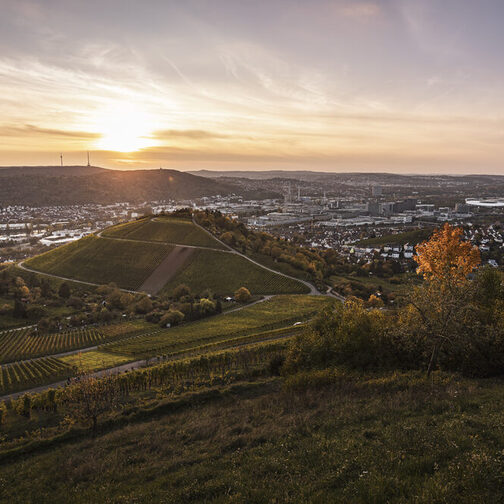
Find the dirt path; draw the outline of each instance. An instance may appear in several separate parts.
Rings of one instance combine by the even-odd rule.
[[[151,295],[157,294],[176,274],[194,252],[194,248],[182,246],[178,245],[172,250],[140,287],[139,290],[147,293]]]

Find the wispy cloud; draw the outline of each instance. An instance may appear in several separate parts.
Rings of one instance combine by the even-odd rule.
[[[86,140],[91,140],[100,138],[101,135],[97,133],[81,131],[73,131],[47,128],[43,128],[33,125],[28,124],[21,126],[11,126],[13,125],[0,126],[0,136],[8,137],[9,136],[45,136]]]

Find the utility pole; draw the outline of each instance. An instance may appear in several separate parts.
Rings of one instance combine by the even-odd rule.
[[[89,168],[90,164],[90,158],[89,151],[87,151],[87,165]]]
[[[61,167],[63,167],[63,156],[61,152],[60,154],[60,159]]]

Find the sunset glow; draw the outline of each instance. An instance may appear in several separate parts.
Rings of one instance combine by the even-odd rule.
[[[486,1],[484,14],[479,2],[382,0],[336,0],[257,2],[150,2],[130,1],[127,8],[118,0],[84,2],[3,0],[0,24],[0,164],[54,164],[63,150],[68,163],[82,163],[89,149],[96,164],[127,169],[163,166],[184,170],[197,168],[240,169],[298,169],[465,173],[500,172],[504,158],[504,136],[501,49],[504,39],[500,24],[504,10],[502,1]]]
[[[96,122],[95,131],[100,134],[100,138],[96,142],[95,149],[99,150],[120,152],[124,153],[137,151],[157,144],[152,138],[153,119],[144,111],[139,108],[125,102],[113,105],[101,111],[98,115]]]

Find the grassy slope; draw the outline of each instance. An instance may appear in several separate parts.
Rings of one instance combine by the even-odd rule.
[[[187,284],[194,292],[201,292],[207,288],[220,295],[231,294],[242,286],[246,287],[254,294],[303,293],[308,292],[308,287],[294,280],[270,272],[235,254],[224,253],[206,250],[196,250],[191,259],[171,281],[166,284],[164,291],[169,293],[179,284]]]
[[[267,382],[209,401],[200,401],[165,415],[155,416],[99,436],[59,446],[0,465],[0,499],[12,503],[143,503],[151,502],[178,503],[194,502],[231,503],[411,503],[501,503],[504,498],[504,474],[502,462],[504,443],[502,412],[504,405],[504,388],[501,381],[459,381],[454,379],[434,385],[412,374],[383,377],[364,377],[341,381],[336,387],[284,392],[278,381]]]
[[[224,247],[219,242],[197,227],[189,220],[177,218],[161,217],[157,217],[152,219],[145,219],[124,224],[110,228],[104,231],[102,235],[107,236],[149,241],[173,243],[223,249]]]
[[[115,282],[119,287],[133,289],[138,288],[142,283],[172,249],[171,246],[161,244],[124,242],[90,236],[25,261],[27,266],[39,271],[89,282],[101,284]]]
[[[164,354],[238,336],[250,334],[276,327],[282,327],[307,318],[335,300],[319,296],[291,296],[285,295],[276,297],[232,313],[212,317],[199,321],[160,331],[147,335],[104,346],[103,349],[107,351],[138,356]]]

